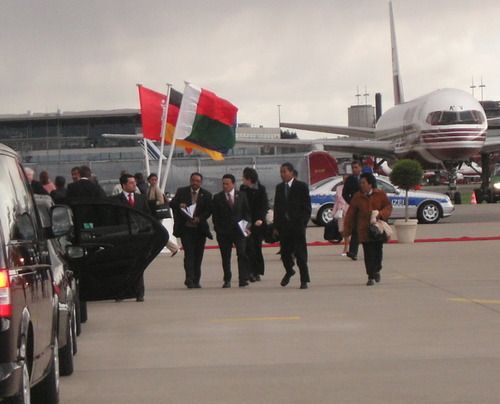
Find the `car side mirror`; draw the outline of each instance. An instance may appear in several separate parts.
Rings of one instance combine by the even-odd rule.
[[[70,233],[73,228],[73,222],[71,209],[69,207],[60,205],[56,205],[51,208],[52,226],[52,232],[55,237],[59,237],[64,236]]]
[[[85,253],[84,247],[69,245],[67,246],[66,247],[66,254],[68,258],[73,259],[78,259],[84,257]]]

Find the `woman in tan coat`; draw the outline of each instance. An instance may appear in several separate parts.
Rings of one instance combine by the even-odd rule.
[[[344,223],[345,236],[349,236],[352,232],[355,225],[358,233],[359,241],[363,246],[365,266],[368,277],[367,285],[370,286],[376,282],[380,282],[380,272],[382,268],[383,248],[383,242],[371,239],[369,233],[369,226],[372,215],[372,211],[378,211],[377,219],[386,221],[389,217],[392,211],[392,206],[384,191],[376,188],[376,180],[373,174],[369,173],[365,173],[360,176],[360,191],[356,193],[352,200],[346,215]]]

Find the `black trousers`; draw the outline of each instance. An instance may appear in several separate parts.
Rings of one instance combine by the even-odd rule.
[[[280,230],[279,238],[280,236],[281,258],[286,272],[289,273],[293,270],[294,262],[294,256],[300,271],[300,277],[301,283],[310,282],[310,278],[307,264],[308,256],[306,240],[306,227],[294,228],[289,227]]]
[[[236,247],[238,266],[239,283],[243,283],[249,280],[249,262],[246,250],[246,238],[242,238],[237,232],[229,234],[217,234],[217,241],[219,245],[221,255],[224,274],[224,282],[230,282],[232,278],[231,265],[232,245]]]
[[[357,231],[356,227],[354,227],[351,236],[349,246],[349,254],[353,256],[357,256],[358,254],[359,247],[359,243]]]
[[[367,242],[363,243],[364,259],[366,271],[369,279],[374,279],[375,275],[380,272],[382,268],[383,250],[383,242],[372,241],[374,242]]]
[[[246,249],[249,262],[249,272],[254,275],[264,275],[265,267],[264,259],[262,252],[262,244],[263,236],[259,233],[254,232],[250,234],[246,241]]]
[[[182,233],[181,240],[184,251],[184,266],[186,277],[186,284],[199,284],[201,277],[201,266],[203,258],[206,239],[205,235],[200,233],[199,229],[186,227]]]

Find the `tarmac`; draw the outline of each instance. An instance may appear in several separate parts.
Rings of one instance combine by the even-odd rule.
[[[385,244],[381,283],[367,288],[363,260],[353,261],[340,255],[341,245],[308,247],[311,282],[309,290],[299,290],[298,273],[285,289],[278,284],[284,272],[275,247],[265,248],[266,273],[262,280],[244,289],[238,288],[236,261],[233,256],[233,288],[222,289],[222,268],[218,249],[206,249],[203,266],[202,289],[187,290],[183,285],[182,252],[171,258],[167,255],[160,255],[146,271],[146,302],[92,302],[88,304],[89,318],[79,338],[74,375],[61,379],[61,403],[455,403],[499,403],[500,397],[499,369],[500,365],[500,242],[495,240]],[[500,207],[494,205],[458,206],[454,215],[438,224],[419,226],[417,235],[420,239],[500,237]],[[308,241],[322,241],[322,228],[310,227],[308,231]]]

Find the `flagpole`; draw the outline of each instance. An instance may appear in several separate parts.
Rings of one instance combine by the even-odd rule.
[[[145,164],[147,174],[149,177],[150,171],[149,160],[147,146],[147,141],[143,133],[143,140]],[[140,97],[140,88],[143,85],[138,83],[137,85],[139,92],[139,99]]]
[[[163,106],[162,121],[161,130],[160,143],[161,141],[160,148],[160,152],[158,168],[158,182],[160,182],[161,178],[162,165],[164,156],[164,148],[166,133],[168,117],[168,113],[170,94],[172,85],[169,83],[167,83],[167,88],[166,101]]]
[[[162,178],[161,189],[164,194],[165,192],[168,175],[170,170],[173,154],[175,147],[176,138],[175,129],[174,131],[170,148],[169,155],[166,166],[165,173],[164,177]]]

